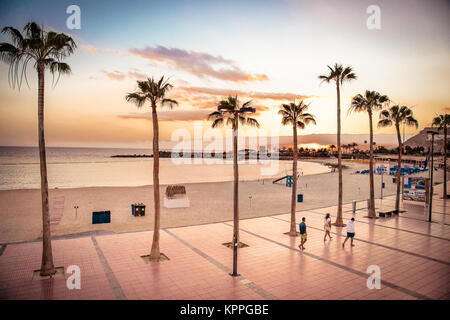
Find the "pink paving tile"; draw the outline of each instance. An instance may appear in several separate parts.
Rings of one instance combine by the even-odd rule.
[[[40,268],[40,264],[42,251],[40,242],[33,242],[22,244],[12,245],[8,245],[4,252],[0,258],[0,299],[84,299],[88,297],[91,299],[112,299],[114,298],[106,278],[103,273],[92,272],[91,266],[101,269],[101,265],[99,261],[94,247],[90,238],[79,238],[81,239],[59,240],[52,240],[54,263],[56,267],[63,266],[66,270],[69,265],[79,265],[81,273],[81,289],[77,289],[69,290],[66,285],[66,280],[71,275],[65,274],[64,278],[59,278],[40,280],[32,280],[32,271]],[[79,259],[79,255],[87,258],[90,264],[88,264]]]

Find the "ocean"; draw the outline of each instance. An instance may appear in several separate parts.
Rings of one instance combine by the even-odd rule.
[[[133,154],[152,154],[151,149],[120,149],[98,148],[72,148],[50,147],[47,150],[47,163],[49,188],[70,188],[104,186],[135,186],[152,185],[153,158],[110,158],[114,155]],[[23,189],[35,189],[40,188],[39,155],[37,147],[0,147],[0,190]],[[217,160],[214,159],[184,159],[188,163],[177,163],[173,159],[160,158],[160,184],[169,184],[232,181],[233,177],[232,161],[218,160],[221,163],[209,163]],[[291,171],[292,161],[252,160],[241,160],[239,164],[240,181],[276,178],[287,174]],[[299,161],[299,172],[304,175],[324,173],[330,171],[328,167],[316,163]]]

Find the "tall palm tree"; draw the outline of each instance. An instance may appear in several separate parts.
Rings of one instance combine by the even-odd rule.
[[[127,102],[135,103],[139,109],[147,102],[149,102],[151,107],[152,113],[153,135],[153,181],[154,203],[154,225],[153,238],[150,256],[150,261],[161,261],[159,240],[160,236],[160,199],[159,176],[159,129],[157,113],[157,108],[166,106],[172,109],[173,107],[178,105],[178,102],[172,99],[166,98],[166,95],[173,86],[162,76],[157,82],[153,77],[143,81],[137,81],[138,89],[132,93],[128,93],[125,98]]]
[[[224,125],[224,124],[232,126],[233,136],[233,171],[234,175],[233,188],[233,247],[235,251],[233,262],[233,275],[237,276],[237,250],[239,243],[239,227],[238,188],[239,181],[238,166],[238,132],[239,124],[259,127],[259,122],[255,119],[248,116],[256,112],[256,110],[252,105],[251,100],[241,104],[237,96],[230,96],[225,100],[220,101],[217,107],[217,110],[208,115],[208,119],[212,121],[212,128],[216,128]]]
[[[444,129],[444,174],[443,199],[447,198],[447,138],[448,128],[450,125],[450,114],[446,114],[444,115],[440,115],[434,118],[433,121],[432,125],[434,126],[438,126],[440,130]]]
[[[352,68],[348,66],[344,67],[340,64],[335,63],[334,67],[327,66],[329,69],[329,73],[324,75],[320,75],[318,78],[322,80],[322,82],[330,83],[331,81],[335,81],[337,96],[337,143],[338,161],[339,183],[338,205],[337,212],[337,217],[335,223],[336,226],[344,226],[342,215],[342,198],[343,194],[342,175],[342,163],[341,140],[341,117],[340,94],[340,88],[344,82],[353,80],[357,78]]]
[[[43,237],[43,242],[42,259],[40,273],[41,276],[50,276],[56,273],[53,261],[51,239],[49,209],[47,172],[44,127],[44,91],[45,83],[44,78],[46,69],[48,69],[52,75],[58,73],[58,81],[61,74],[69,74],[71,70],[70,66],[62,61],[65,58],[72,54],[76,46],[72,38],[62,33],[58,33],[51,31],[47,31],[34,22],[28,22],[23,29],[24,34],[12,27],[3,27],[2,33],[7,35],[11,38],[11,43],[5,42],[0,43],[0,59],[9,65],[9,82],[13,89],[16,85],[20,88],[24,76],[28,85],[27,74],[27,67],[29,62],[33,61],[38,77],[38,133],[40,164],[41,192],[42,207]]]
[[[399,214],[401,181],[400,182],[401,172],[401,161],[402,157],[403,145],[400,132],[400,124],[404,123],[409,126],[413,126],[418,127],[418,121],[414,118],[412,110],[406,106],[394,105],[387,110],[383,110],[380,114],[380,119],[378,123],[378,127],[385,127],[394,125],[396,129],[397,136],[398,142],[398,164],[397,177],[396,181],[397,187],[395,207],[395,211]]]
[[[282,104],[278,113],[282,116],[281,121],[283,125],[292,125],[293,131],[293,180],[291,202],[291,220],[289,236],[296,236],[296,221],[295,217],[296,209],[297,176],[297,163],[298,153],[297,128],[304,129],[307,125],[311,123],[316,124],[315,117],[311,114],[306,112],[308,109],[309,105],[305,104],[302,99],[298,104],[295,104],[295,101],[291,103],[287,104]]]
[[[370,179],[370,197],[369,218],[376,218],[375,207],[374,184],[373,156],[374,143],[373,140],[373,122],[372,120],[374,112],[383,108],[383,107],[389,100],[386,95],[382,95],[376,91],[372,91],[366,90],[364,95],[359,94],[354,97],[351,102],[351,105],[348,111],[349,113],[354,112],[367,112],[369,117],[370,141],[370,155],[369,159]]]

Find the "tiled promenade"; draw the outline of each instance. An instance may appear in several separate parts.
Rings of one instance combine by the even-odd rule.
[[[32,280],[32,271],[40,268],[41,242],[1,245],[0,250],[0,299],[245,299],[450,299],[450,225],[446,212],[449,201],[440,199],[440,189],[436,188],[436,194],[433,203],[433,222],[429,223],[422,203],[404,201],[403,208],[408,211],[398,216],[368,220],[364,202],[357,203],[355,247],[350,247],[350,241],[342,248],[346,228],[332,227],[332,240],[323,241],[323,220],[325,212],[335,213],[335,208],[320,208],[303,212],[298,204],[297,221],[304,215],[308,226],[308,240],[302,253],[298,249],[299,238],[292,238],[282,233],[289,231],[289,213],[240,221],[240,240],[250,246],[239,250],[239,272],[242,276],[235,278],[229,276],[232,265],[232,251],[221,244],[232,240],[232,222],[218,223],[161,230],[161,249],[171,260],[160,263],[147,263],[140,257],[149,253],[152,236],[151,231],[116,234],[95,234],[53,239],[53,251],[55,266],[62,266],[66,269],[72,264],[81,268],[81,289],[68,290],[65,280],[71,275],[66,273],[65,277],[42,280]],[[370,265],[378,265],[381,270],[381,289],[369,290],[365,284],[369,275],[365,272]],[[379,212],[392,209],[394,205],[394,196],[375,201]],[[344,221],[349,220],[353,216],[351,203],[344,206]]]

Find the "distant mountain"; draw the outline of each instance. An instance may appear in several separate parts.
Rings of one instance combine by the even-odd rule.
[[[426,149],[431,146],[431,140],[428,136],[427,131],[432,131],[439,132],[439,135],[436,135],[435,138],[434,150],[438,152],[443,152],[444,147],[443,143],[444,137],[443,130],[438,130],[437,128],[429,127],[425,128],[416,135],[412,136],[412,137],[405,141],[405,146],[409,146],[413,148],[415,147],[422,146]],[[449,137],[447,137],[447,142],[449,139]]]

